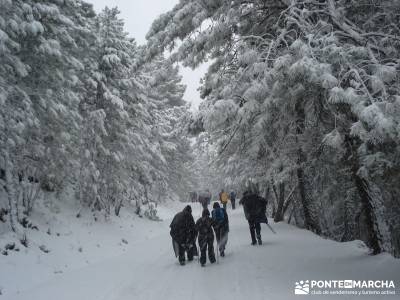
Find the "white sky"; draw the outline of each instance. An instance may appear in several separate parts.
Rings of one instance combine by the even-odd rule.
[[[129,32],[130,36],[135,38],[139,44],[143,44],[146,42],[145,37],[154,19],[158,17],[161,14],[173,8],[180,0],[85,0],[88,2],[93,4],[96,11],[98,12],[106,6],[112,7],[117,6],[121,12],[120,16],[125,22],[126,31]],[[181,73],[183,77],[183,82],[187,87],[184,97],[186,100],[192,104],[192,108],[196,109],[201,101],[197,88],[199,87],[199,81],[206,71],[208,66],[204,65],[194,70],[186,68],[181,68]]]

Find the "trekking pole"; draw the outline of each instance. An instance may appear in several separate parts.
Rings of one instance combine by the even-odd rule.
[[[198,259],[197,257],[198,264],[200,264],[200,248],[196,243],[197,255]]]
[[[216,251],[217,253],[217,264],[219,264],[219,244],[218,240],[216,241],[217,247]]]
[[[271,231],[275,234],[276,234],[276,232],[267,222],[266,224]]]
[[[219,244],[221,241],[221,229],[219,229]],[[218,252],[220,250],[220,246],[218,244]]]
[[[219,263],[219,257],[218,244],[218,240],[217,242],[217,251],[216,249],[217,255],[217,261],[216,259],[218,265]]]

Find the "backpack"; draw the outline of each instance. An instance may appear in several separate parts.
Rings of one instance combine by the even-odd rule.
[[[225,218],[223,209],[221,208],[217,208],[212,211],[212,218],[219,223],[223,223]]]
[[[229,196],[226,192],[222,192],[220,195],[220,201],[223,203],[227,203],[228,201]]]

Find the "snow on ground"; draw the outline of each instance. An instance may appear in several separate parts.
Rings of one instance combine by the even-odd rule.
[[[20,253],[14,252],[7,256],[0,255],[0,285],[4,293],[0,299],[65,300],[79,300],[102,299],[106,300],[157,299],[185,300],[192,299],[233,299],[297,299],[305,296],[294,296],[294,286],[296,281],[310,279],[326,280],[349,279],[383,279],[394,280],[398,289],[400,285],[400,261],[386,254],[370,257],[359,242],[339,243],[323,239],[309,232],[283,223],[272,224],[278,233],[274,235],[264,226],[262,230],[264,244],[260,246],[251,246],[247,223],[240,208],[234,211],[229,210],[231,226],[226,257],[219,259],[219,263],[201,268],[196,260],[183,267],[179,265],[173,254],[168,226],[174,213],[184,207],[185,203],[174,203],[159,207],[159,214],[165,221],[156,222],[133,216],[123,212],[121,218],[114,218],[107,223],[101,222],[89,222],[75,218],[73,213],[54,219],[52,225],[56,230],[50,236],[41,231],[31,233],[32,244],[28,250],[21,247]],[[328,297],[330,299],[352,299],[356,297],[342,296],[312,296],[316,299]],[[42,242],[51,250],[48,255],[37,249]],[[196,203],[193,214],[196,220],[201,212]],[[368,296],[367,299],[389,299],[391,296]],[[0,238],[1,243],[5,242],[4,237]]]
[[[81,218],[76,218],[77,211],[60,201],[53,199],[50,203],[38,203],[41,209],[37,209],[29,219],[39,230],[26,229],[29,247],[25,248],[19,241],[22,234],[17,235],[11,232],[0,234],[0,253],[4,250],[6,244],[14,242],[20,251],[8,251],[8,256],[0,255],[0,293],[4,296],[16,293],[21,293],[49,280],[57,278],[61,275],[93,265],[107,259],[120,256],[134,247],[136,243],[145,241],[160,234],[167,222],[157,222],[142,218],[128,210],[122,209],[120,217],[113,217],[107,221],[101,216],[97,216],[98,220],[84,212]],[[158,208],[158,215],[163,219],[170,219],[173,215],[183,205],[178,202],[171,202]],[[51,252],[45,253],[39,249],[43,244]]]

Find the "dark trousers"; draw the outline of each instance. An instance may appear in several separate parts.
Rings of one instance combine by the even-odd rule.
[[[235,209],[235,199],[231,199],[232,209]]]
[[[193,247],[189,248],[187,248],[177,243],[176,244],[178,247],[178,256],[179,262],[183,262],[186,260],[185,257],[185,252],[187,253],[187,257],[188,261],[192,261],[195,253],[195,248],[194,244]]]
[[[212,264],[213,263],[216,261],[215,256],[213,244],[214,239],[212,238],[203,238],[205,239],[199,238],[200,256],[200,262],[201,264],[205,264],[206,262],[207,250],[208,248],[208,254],[209,260]]]
[[[256,235],[258,240],[261,240],[261,227],[260,223],[253,221],[248,220],[250,231],[252,242],[252,243],[256,243]]]

